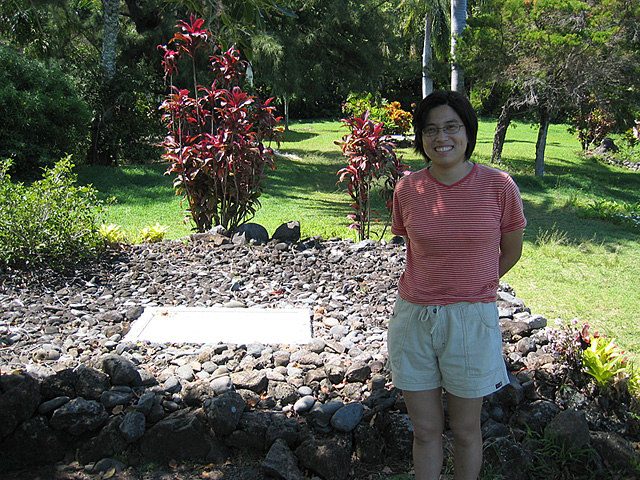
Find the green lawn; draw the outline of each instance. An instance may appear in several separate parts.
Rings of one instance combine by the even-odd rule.
[[[640,174],[583,158],[576,138],[560,125],[551,126],[547,143],[545,177],[539,178],[533,176],[537,130],[525,124],[517,124],[509,130],[500,167],[511,173],[521,189],[528,221],[523,256],[519,264],[504,278],[534,312],[545,315],[551,323],[559,317],[566,324],[572,319],[591,324],[606,335],[616,337],[622,347],[631,351],[633,357],[640,358],[640,250],[639,229],[581,216],[575,206],[601,200],[630,204],[640,202]],[[345,164],[340,149],[333,143],[348,131],[337,121],[294,122],[280,147],[276,170],[269,173],[266,190],[261,199],[262,206],[253,221],[260,223],[271,233],[284,221],[300,220],[303,238],[317,235],[357,239],[355,232],[347,229],[350,199],[343,184],[337,184],[336,172]],[[182,238],[190,233],[190,225],[184,223],[180,199],[173,194],[170,177],[163,175],[167,165],[156,163],[151,165],[111,168],[83,167],[78,170],[80,182],[93,184],[104,199],[115,197],[116,203],[107,209],[105,222],[118,224],[134,241],[140,229],[158,222],[169,227],[168,238]],[[485,163],[490,159],[495,121],[483,120],[480,124],[475,160]],[[414,171],[424,167],[424,161],[409,149],[401,149],[405,161]],[[377,237],[384,229],[386,218],[382,217],[372,230]],[[384,206],[379,200],[373,207],[384,214]]]

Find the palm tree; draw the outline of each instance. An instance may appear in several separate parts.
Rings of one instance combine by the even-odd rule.
[[[116,75],[117,43],[120,9],[120,0],[102,0],[103,18],[103,42],[101,55],[102,81],[98,103],[91,129],[91,142],[87,156],[87,160],[90,164],[109,165],[115,165],[116,161],[112,146],[113,141],[110,137],[108,127],[112,110],[114,106],[114,98],[112,94],[112,88]]]
[[[404,10],[403,35],[414,38],[420,30],[424,32],[422,56],[422,96],[426,96],[434,90],[434,58],[442,61],[447,57],[449,49],[449,0],[414,0],[400,3]]]
[[[464,89],[463,71],[456,64],[456,48],[457,38],[462,32],[466,26],[467,4],[467,0],[451,0],[451,84],[451,89],[453,90],[462,92]]]
[[[428,10],[425,16],[424,36],[422,70],[422,94],[423,98],[429,95],[433,90],[433,80],[428,70],[432,67],[432,59],[433,55],[431,46],[432,28],[432,16]]]
[[[102,0],[103,10],[103,36],[102,59],[103,78],[106,83],[110,83],[115,77],[116,70],[117,42],[119,23],[120,0]]]

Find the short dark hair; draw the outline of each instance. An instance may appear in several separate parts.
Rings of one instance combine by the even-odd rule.
[[[415,137],[414,148],[416,152],[420,154],[429,162],[430,160],[424,150],[422,139],[422,130],[425,125],[430,111],[434,108],[445,105],[451,107],[458,115],[461,119],[465,127],[468,143],[465,153],[465,159],[468,160],[471,156],[475,148],[477,138],[478,124],[477,116],[475,110],[466,96],[458,92],[454,91],[436,90],[422,100],[415,109],[413,120],[413,126]]]

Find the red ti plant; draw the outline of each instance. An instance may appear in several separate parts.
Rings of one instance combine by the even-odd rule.
[[[263,144],[264,139],[279,141],[278,117],[274,116],[275,108],[270,105],[271,99],[263,102],[257,97],[244,92],[241,87],[246,65],[234,47],[223,53],[209,57],[213,80],[209,88],[196,83],[195,56],[198,49],[210,47],[208,30],[204,29],[202,20],[192,16],[190,22],[179,22],[180,33],[176,33],[171,42],[177,45],[176,51],[160,45],[165,52],[163,64],[166,74],[171,80],[171,93],[160,107],[164,112],[163,117],[169,132],[161,144],[165,149],[164,158],[171,162],[166,173],[175,175],[173,184],[177,194],[185,196],[189,205],[187,211],[194,223],[196,232],[205,232],[216,224],[231,230],[252,218],[260,204],[259,199],[263,190],[266,168],[274,168],[274,151]],[[189,90],[173,86],[173,75],[177,72],[178,58],[183,54],[190,56],[194,82],[193,96]]]
[[[343,153],[347,158],[347,166],[338,171],[339,179],[338,183],[348,180],[348,191],[353,201],[350,205],[356,212],[347,216],[354,221],[348,227],[359,231],[360,241],[370,237],[371,216],[378,213],[371,210],[371,192],[375,182],[379,179],[384,179],[380,192],[386,205],[387,211],[391,216],[393,193],[397,179],[409,173],[408,166],[402,164],[402,157],[397,157],[394,150],[395,146],[384,133],[384,127],[382,122],[375,122],[369,119],[369,110],[360,117],[354,117],[347,119],[342,119],[343,125],[351,128],[351,133],[344,135],[341,142],[334,142],[341,146]]]

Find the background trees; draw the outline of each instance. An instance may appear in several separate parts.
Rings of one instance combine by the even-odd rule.
[[[634,115],[628,105],[638,105],[639,89],[637,71],[640,62],[637,33],[628,18],[638,15],[638,7],[625,0],[598,2],[548,0],[544,1],[486,0],[474,10],[460,46],[460,56],[473,82],[473,90],[483,93],[479,103],[486,103],[489,107],[502,106],[495,136],[492,161],[499,162],[507,128],[514,115],[525,113],[534,114],[539,126],[535,163],[535,175],[544,175],[544,154],[549,123],[557,121],[576,122],[585,108],[585,103],[615,105],[620,127],[628,126]]]
[[[290,113],[297,118],[314,118],[340,115],[341,104],[351,91],[383,92],[404,104],[410,104],[419,94],[415,80],[420,68],[420,49],[414,48],[415,41],[422,45],[421,32],[403,36],[401,13],[406,14],[405,10],[399,9],[398,2],[325,0],[294,0],[288,4],[296,16],[276,17],[268,24],[264,34],[253,37],[255,79],[258,86],[276,95]]]
[[[468,24],[459,38],[453,65],[465,69],[465,90],[483,114],[499,115],[493,159],[499,161],[507,128],[513,115],[528,115],[541,126],[537,154],[538,174],[544,171],[545,131],[549,122],[571,122],[579,133],[590,128],[587,123],[604,111],[613,117],[612,129],[627,130],[638,113],[640,35],[637,26],[640,5],[635,0],[510,0],[456,1],[392,0],[208,0],[204,2],[192,0],[15,0],[0,3],[0,41],[15,48],[24,57],[41,61],[47,66],[64,65],[65,72],[73,77],[77,91],[92,109],[92,134],[87,140],[87,160],[93,163],[142,162],[159,158],[160,152],[155,146],[163,134],[158,107],[166,90],[156,46],[171,34],[173,26],[192,12],[200,14],[223,48],[236,45],[251,66],[248,78],[264,96],[276,95],[280,113],[297,118],[337,117],[348,94],[367,91],[400,103],[407,110],[431,88],[450,88],[451,80],[460,85],[455,67],[451,72],[450,23]],[[596,136],[584,133],[585,149]]]

